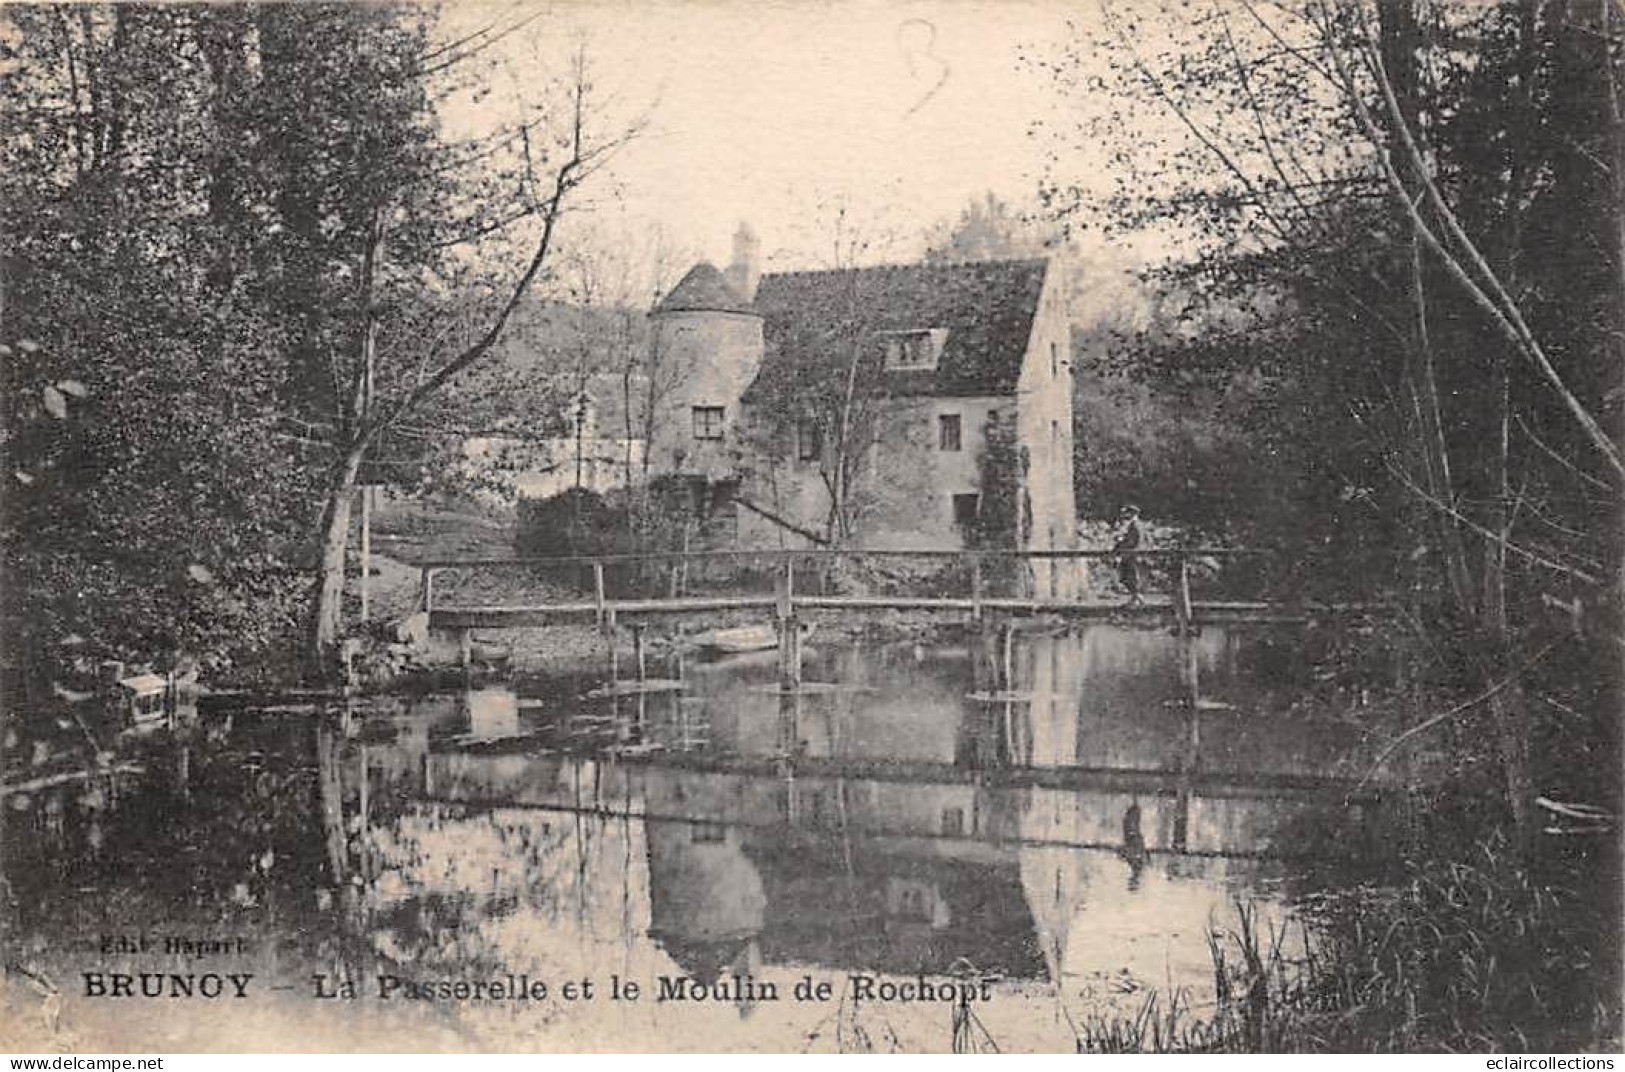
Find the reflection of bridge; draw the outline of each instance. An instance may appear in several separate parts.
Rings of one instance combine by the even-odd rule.
[[[761,962],[896,973],[947,974],[965,959],[1017,979],[1049,978],[1131,963],[1145,979],[1162,970],[1169,934],[1199,935],[1225,905],[1231,878],[1255,873],[1249,860],[1301,857],[1289,824],[1308,807],[1345,804],[1351,784],[1283,770],[1207,770],[1193,754],[1141,764],[1129,757],[1098,767],[1011,761],[1010,753],[958,748],[951,733],[888,757],[818,755],[819,735],[778,730],[789,751],[733,730],[720,751],[645,751],[664,724],[635,705],[611,714],[619,741],[590,751],[550,747],[542,736],[436,736],[475,714],[469,699],[456,715],[380,720],[349,742],[327,725],[317,727],[331,855],[343,875],[352,840],[364,875],[377,865],[370,833],[411,815],[447,831],[423,871],[451,891],[477,873],[525,898],[563,874],[616,913],[604,926],[648,935],[686,972],[711,979],[728,964]],[[565,741],[578,721],[598,726],[606,716],[559,711],[546,717]],[[1077,737],[1065,737],[1026,755],[1076,755]],[[548,845],[573,855],[566,866],[544,865]],[[779,702],[765,697],[746,716],[755,723]],[[1194,726],[1174,744],[1195,749],[1199,736]],[[382,845],[419,852],[412,842],[385,836]],[[479,898],[455,897],[448,900],[476,912]],[[1358,853],[1346,840],[1318,851]],[[505,720],[483,731],[507,733]]]
[[[1287,801],[1320,801],[1330,803],[1371,803],[1381,795],[1370,784],[1354,778],[1303,775],[1283,772],[1172,771],[1138,768],[1068,766],[1038,767],[1015,766],[992,770],[975,770],[956,765],[912,760],[811,756],[783,757],[740,756],[706,752],[633,752],[613,756],[612,763],[637,768],[656,766],[666,770],[748,777],[868,781],[941,787],[964,785],[993,790],[1034,788],[1067,792],[1102,792],[1149,796],[1190,792],[1217,798],[1264,797]],[[500,754],[500,739],[494,752],[490,746],[468,750],[465,757],[469,762],[514,758]]]
[[[1278,855],[1270,841],[1283,820],[1306,808],[1370,804],[1381,794],[1351,779],[1325,775],[1326,763],[1307,763],[1293,750],[1323,739],[1323,732],[1201,695],[1202,665],[1216,658],[1223,636],[1180,629],[1175,639],[1140,630],[1083,629],[1064,639],[1035,634],[1023,645],[1011,622],[990,615],[960,656],[958,672],[930,671],[928,686],[911,670],[924,657],[919,648],[872,679],[828,652],[814,665],[833,680],[804,684],[780,652],[778,678],[767,664],[716,678],[676,656],[676,679],[644,680],[644,659],[637,658],[638,679],[588,691],[581,703],[603,706],[590,715],[558,712],[521,735],[516,696],[510,723],[500,722],[493,737],[425,749],[423,793],[430,798],[491,806],[529,806],[747,827],[821,830],[838,810],[843,828],[868,835],[933,839],[938,845],[1008,843],[1115,849],[1124,847],[1127,817],[1140,814],[1157,828],[1142,837],[1149,851],[1202,856]],[[1276,761],[1202,759],[1202,723],[1217,718],[1221,748],[1282,750]],[[702,726],[703,747],[690,743],[691,716]],[[1080,722],[1079,704],[1084,698],[1099,717]],[[569,781],[551,785],[551,770],[574,770]],[[993,813],[1010,820],[980,825],[975,816]],[[585,777],[597,796],[581,797],[578,777]],[[1220,674],[1220,694],[1239,700]],[[668,786],[671,794],[649,796],[654,784]],[[720,717],[722,740],[710,739]]]
[[[1050,613],[1079,618],[1164,622],[1183,628],[1212,623],[1304,622],[1319,617],[1367,612],[1368,607],[1343,604],[1193,598],[1192,579],[1198,568],[1215,568],[1220,561],[1261,560],[1264,551],[1199,548],[1128,551],[805,550],[672,552],[651,554],[426,562],[421,565],[421,607],[429,612],[431,627],[466,634],[473,629],[534,627],[564,620],[590,619],[609,629],[622,616],[770,610],[781,623],[804,610],[839,611],[915,610],[960,613],[980,620],[984,615]],[[444,605],[435,588],[439,577],[518,570],[591,593],[591,598],[556,597],[510,604]],[[1081,578],[1089,560],[1117,561],[1128,558],[1167,572],[1169,592],[1133,605],[1087,593]],[[833,569],[866,571],[880,581],[866,594],[831,594],[825,581]],[[796,583],[812,575],[813,588]]]
[[[1308,807],[1375,803],[1378,795],[1345,781],[1256,774],[1187,773],[1107,768],[1011,768],[996,772],[975,772],[943,764],[801,758],[794,761],[695,754],[632,755],[609,758],[435,750],[422,760],[420,799],[497,808],[532,808],[718,826],[848,834],[903,843],[931,842],[939,855],[1002,853],[1026,845],[1124,850],[1125,816],[1143,813],[1149,829],[1140,832],[1147,853],[1247,858],[1288,856],[1271,843],[1280,824]]]
[[[362,868],[414,859],[428,890],[502,890],[500,913],[536,912],[536,934],[602,905],[589,930],[604,942],[645,941],[697,978],[769,966],[945,975],[966,960],[1012,979],[1061,979],[1128,967],[1142,980],[1210,974],[1202,938],[1239,888],[1266,898],[1293,858],[1359,856],[1371,848],[1380,793],[1319,771],[1349,771],[1338,728],[1256,700],[1238,676],[1240,649],[1223,630],[1173,637],[1148,629],[1013,630],[992,614],[986,631],[932,646],[822,647],[807,659],[816,683],[784,689],[772,658],[697,663],[674,654],[659,690],[605,689],[589,674],[526,693],[529,682],[418,698],[330,743],[329,833],[336,874],[353,853]],[[1341,812],[1336,843],[1315,836],[1316,812]],[[450,896],[461,912],[479,913],[479,897]],[[1215,701],[1193,697],[1199,666]]]

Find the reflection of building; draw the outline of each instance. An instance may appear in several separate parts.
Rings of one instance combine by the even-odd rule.
[[[536,810],[540,827],[571,828],[558,815],[620,816],[645,839],[631,867],[647,867],[647,916],[628,923],[701,983],[766,964],[938,975],[965,966],[1027,979],[1096,972],[1108,960],[1154,979],[1162,957],[1199,970],[1207,916],[1228,903],[1227,874],[1235,858],[1270,852],[1274,830],[1302,804],[1349,788],[1300,772],[1325,767],[1344,745],[1323,730],[1318,738],[1268,711],[1213,715],[1198,728],[1186,710],[1163,703],[1179,694],[1171,637],[1101,627],[1066,637],[1018,635],[1010,658],[1016,689],[987,693],[964,647],[872,652],[861,667],[825,654],[820,676],[865,686],[802,696],[799,710],[762,686],[774,678],[772,662],[745,673],[718,666],[690,678],[689,702],[646,716],[650,748],[596,756],[583,754],[568,715],[521,722],[527,749],[466,740],[477,721],[472,706],[458,707],[444,733],[403,732],[391,748],[374,747],[371,771],[403,782],[373,801],[420,795],[476,810]],[[708,748],[659,750],[671,721],[691,710],[712,731]],[[1202,667],[1215,689],[1226,689],[1226,640],[1214,631],[1201,640]],[[1124,841],[1128,825],[1137,828],[1147,857],[1136,864]],[[390,761],[394,748],[410,753],[410,761]],[[603,704],[583,723],[602,724]]]
[[[1035,964],[1013,851],[989,848],[988,827],[1008,827],[996,814],[1005,803],[973,785],[889,787],[868,781],[707,778],[688,772],[651,772],[639,781],[646,815],[666,817],[648,822],[653,937],[691,974],[705,980],[756,952],[771,963],[802,962],[858,970],[946,972],[957,957],[1012,974],[1030,974]],[[741,813],[789,821],[792,829],[736,822]],[[878,825],[899,833],[885,838],[865,833]],[[688,817],[715,816],[721,821],[686,821]]]
[[[1024,979],[1039,976],[1042,965],[1034,945],[1032,920],[1024,900],[1013,850],[995,848],[984,842],[908,840],[849,833],[784,837],[761,831],[750,837],[746,848],[761,874],[770,905],[761,945],[764,959],[774,963],[807,963],[848,970],[904,974],[950,974],[961,960],[981,970]]]
[[[510,690],[501,688],[485,688],[467,691],[462,698],[468,721],[470,738],[474,740],[495,740],[518,736],[520,727],[517,695]]]
[[[647,824],[651,917],[649,933],[688,974],[705,985],[715,981],[726,968],[741,977],[755,953],[757,940],[763,930],[766,901],[761,877],[741,846],[746,833],[742,828],[715,823],[656,820]],[[655,814],[673,813],[701,803],[690,795],[703,798],[717,792],[722,786],[658,778],[646,782],[646,806]],[[721,809],[723,800],[709,800],[711,809]]]

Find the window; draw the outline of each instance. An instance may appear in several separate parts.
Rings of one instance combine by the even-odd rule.
[[[964,816],[962,808],[945,808],[942,813],[941,820],[942,833],[946,836],[953,837],[962,836],[964,832]]]
[[[954,524],[960,528],[968,528],[976,524],[979,513],[979,495],[974,493],[952,495],[952,503]]]
[[[690,827],[691,837],[691,843],[721,843],[726,841],[726,827],[713,824],[698,824]]]
[[[718,406],[693,406],[692,413],[694,438],[700,440],[721,440],[723,436],[724,407]]]
[[[1052,379],[1058,379],[1058,346],[1055,342],[1051,342],[1049,346]]]
[[[899,891],[897,913],[902,918],[927,921],[932,917],[927,901],[926,889],[921,886],[907,883]]]
[[[797,458],[802,461],[815,461],[821,457],[822,449],[821,430],[816,422],[809,419],[805,419],[798,422],[796,430]]]
[[[935,368],[947,337],[946,329],[889,332],[885,334],[885,368],[896,370],[929,370]]]
[[[939,450],[947,452],[958,452],[962,450],[961,419],[958,414],[945,414],[938,417],[939,436]]]

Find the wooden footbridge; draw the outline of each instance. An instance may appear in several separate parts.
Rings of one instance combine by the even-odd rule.
[[[583,698],[608,703],[617,717],[622,700],[632,703],[640,727],[653,697],[686,691],[682,643],[675,648],[675,679],[651,677],[645,659],[644,622],[655,615],[723,615],[732,620],[756,611],[776,627],[778,683],[762,690],[775,694],[786,742],[794,742],[804,701],[829,693],[854,693],[840,683],[803,680],[803,614],[921,611],[956,617],[978,635],[969,646],[973,689],[965,701],[990,708],[1009,724],[1020,707],[1040,699],[1021,678],[1015,652],[1019,617],[1043,616],[1167,627],[1176,639],[1177,702],[1190,715],[1184,771],[1196,772],[1201,720],[1206,712],[1235,710],[1231,704],[1203,695],[1197,636],[1205,624],[1307,624],[1384,613],[1379,605],[1230,598],[1235,591],[1268,591],[1269,554],[1255,550],[1198,548],[1135,550],[1147,593],[1137,601],[1101,595],[1085,576],[1090,563],[1118,566],[1131,555],[1106,551],[798,551],[702,552],[421,563],[420,597],[431,628],[459,636],[462,665],[472,667],[474,631],[540,627],[561,622],[593,622],[608,639],[606,681]],[[771,759],[774,778],[798,769],[810,776],[817,764],[786,743]],[[614,636],[624,619],[630,619],[634,676],[623,677]],[[482,602],[478,574],[497,573],[506,602]],[[1128,790],[1161,792],[1167,786],[1129,779]],[[897,763],[887,762],[869,776],[897,778]],[[1067,776],[1037,774],[1034,789]],[[928,781],[947,783],[945,771],[932,771]],[[702,755],[682,762],[712,762]]]
[[[1051,614],[1067,618],[1166,624],[1181,633],[1219,623],[1303,623],[1312,619],[1369,613],[1370,605],[1204,598],[1201,592],[1237,572],[1256,572],[1270,553],[1251,549],[1187,548],[1117,552],[1094,550],[1035,551],[941,550],[744,550],[433,561],[420,564],[420,608],[428,612],[430,629],[457,634],[465,662],[470,658],[472,631],[538,627],[562,622],[591,621],[608,634],[626,617],[765,611],[793,648],[798,631],[784,628],[807,611],[836,612],[924,611],[966,616],[971,620]],[[1091,592],[1086,575],[1090,563],[1115,565],[1133,558],[1151,590],[1137,600]],[[520,583],[539,582],[540,595],[496,603],[482,602],[475,576],[496,574]]]

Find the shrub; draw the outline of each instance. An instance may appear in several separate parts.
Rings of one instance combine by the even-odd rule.
[[[612,554],[622,550],[626,540],[627,526],[625,510],[607,501],[602,495],[585,488],[571,488],[556,495],[542,499],[522,500],[519,505],[516,545],[520,554],[528,556],[587,556]]]

